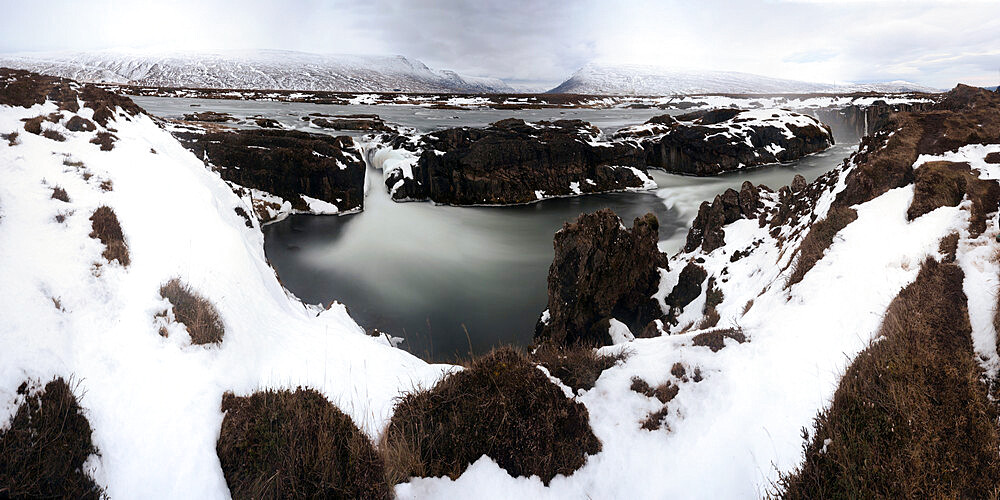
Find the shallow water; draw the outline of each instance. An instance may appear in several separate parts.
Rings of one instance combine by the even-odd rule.
[[[553,255],[553,233],[582,213],[610,207],[630,226],[632,219],[651,211],[660,219],[660,249],[672,253],[679,249],[700,203],[731,187],[738,189],[745,180],[775,188],[788,184],[796,173],[812,180],[840,163],[856,147],[857,138],[837,138],[844,142],[822,153],[789,164],[707,178],[685,177],[650,171],[660,188],[648,192],[603,194],[547,200],[535,204],[510,207],[452,207],[423,202],[394,203],[386,193],[380,171],[369,168],[364,212],[345,216],[294,216],[264,228],[266,253],[286,287],[308,303],[339,301],[347,305],[353,318],[367,329],[375,328],[406,339],[404,347],[427,359],[448,360],[503,344],[530,345],[537,317],[546,307],[546,279]],[[309,104],[158,98],[136,98],[138,103],[154,114],[171,117],[195,110],[224,111],[242,117],[260,114],[300,128],[306,124],[298,117],[310,113],[377,113],[390,122],[427,130],[460,125],[479,126],[513,116],[529,120],[579,118],[593,122],[608,132],[625,125],[643,122],[659,110],[436,110],[402,106],[340,106]]]

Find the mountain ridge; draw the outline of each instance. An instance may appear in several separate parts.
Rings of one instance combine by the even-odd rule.
[[[0,65],[95,83],[112,83],[175,87],[364,92],[425,92],[496,93],[513,92],[512,88],[500,79],[462,75],[450,70],[433,70],[418,60],[399,55],[385,56],[343,54],[321,54],[276,50],[246,50],[217,52],[135,53],[116,51],[18,54],[0,55]]]
[[[940,90],[900,80],[889,82],[859,83],[835,85],[777,78],[742,72],[674,69],[648,65],[618,65],[587,63],[559,85],[551,89],[548,93],[598,94],[611,95],[656,95],[734,93],[745,94],[796,93],[911,92],[938,92]]]

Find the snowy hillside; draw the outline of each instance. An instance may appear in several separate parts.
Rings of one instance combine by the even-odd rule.
[[[23,69],[88,82],[101,82],[173,87],[334,91],[355,92],[433,92],[488,93],[512,92],[511,88],[499,79],[463,76],[451,71],[432,70],[419,61],[400,56],[328,55],[288,51],[263,50],[214,53],[136,54],[113,52],[0,55],[0,66]]]
[[[937,90],[903,81],[883,83],[837,85],[773,78],[754,74],[722,71],[696,71],[641,65],[607,65],[591,63],[584,66],[563,83],[548,92],[557,93],[628,95],[663,95],[719,93],[814,93],[835,92],[840,93],[863,92],[936,92]]]
[[[379,337],[368,337],[339,304],[325,308],[305,305],[284,290],[266,260],[258,223],[249,228],[235,208],[249,210],[226,183],[147,115],[127,112],[112,104],[103,121],[98,115],[103,106],[88,99],[77,86],[54,100],[40,97],[42,104],[0,106],[0,263],[0,427],[1,431],[24,397],[16,391],[23,381],[50,381],[55,375],[78,381],[81,404],[93,429],[93,440],[101,455],[88,462],[88,472],[112,498],[229,498],[215,450],[221,420],[220,399],[226,390],[242,395],[263,387],[313,387],[335,402],[373,438],[380,432],[399,393],[438,379],[444,367],[429,365]],[[195,345],[173,315],[155,316],[171,306],[157,290],[172,278],[184,282],[215,305],[226,333],[218,345]],[[92,231],[92,213],[104,205],[117,214],[127,251],[126,265],[106,259],[107,251]],[[26,131],[24,119],[45,115],[39,135]],[[7,104],[11,95],[0,78],[0,93]],[[111,136],[110,149],[90,141]]]

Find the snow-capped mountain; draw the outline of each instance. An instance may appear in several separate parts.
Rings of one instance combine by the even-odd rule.
[[[564,82],[548,92],[553,93],[599,94],[622,95],[663,95],[719,93],[811,93],[834,92],[842,93],[859,92],[937,92],[937,90],[908,82],[898,81],[883,83],[836,85],[775,78],[746,73],[721,71],[684,70],[642,65],[607,65],[591,63],[584,66]]]
[[[261,50],[213,53],[138,54],[111,51],[84,53],[29,54],[0,56],[0,66],[24,69],[82,81],[177,87],[368,92],[429,92],[492,93],[513,92],[512,88],[499,79],[465,76],[451,71],[430,69],[420,61],[401,56],[327,55],[288,51]]]

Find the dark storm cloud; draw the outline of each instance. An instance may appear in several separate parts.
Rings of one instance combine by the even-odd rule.
[[[0,52],[97,50],[106,48],[212,50],[248,48],[272,48],[324,53],[400,54],[419,59],[432,67],[478,76],[493,76],[533,88],[554,86],[588,61],[742,71],[821,82],[905,79],[940,87],[951,87],[956,81],[994,85],[1000,60],[1000,1],[705,0],[689,1],[478,1],[305,0],[280,2],[272,1],[173,0],[156,2],[129,2],[117,0],[26,2],[22,0],[0,0]]]

